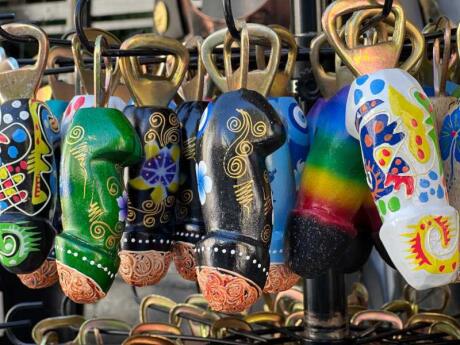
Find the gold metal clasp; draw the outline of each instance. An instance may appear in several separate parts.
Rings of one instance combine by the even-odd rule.
[[[46,33],[41,29],[33,25],[16,23],[12,23],[1,26],[9,33],[18,36],[30,36],[34,38],[38,41],[38,52],[36,56],[36,63],[31,66],[25,66],[15,70],[9,70],[0,72],[0,105],[10,100],[35,98],[37,92],[45,69],[49,50],[49,44]]]
[[[344,62],[356,76],[363,74],[371,73],[381,69],[397,67],[405,36],[405,14],[403,8],[396,2],[393,3],[392,10],[395,16],[395,23],[392,40],[369,46],[361,46],[353,48],[349,48],[339,36],[337,29],[337,19],[347,14],[361,10],[376,9],[381,9],[384,0],[337,0],[330,5],[323,14],[322,21],[322,25],[330,43],[334,48]]]
[[[132,96],[136,106],[162,106],[166,107],[177,92],[185,76],[189,61],[189,54],[187,49],[179,42],[173,39],[152,34],[138,34],[128,39],[122,43],[121,49],[134,49],[139,48],[160,49],[165,51],[173,57],[173,63],[168,76],[158,75],[149,75],[144,73],[137,57],[126,57],[120,58],[120,65],[123,77]]]

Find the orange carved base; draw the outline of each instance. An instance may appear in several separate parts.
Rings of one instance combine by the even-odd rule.
[[[76,303],[87,304],[95,303],[101,299],[106,295],[94,281],[81,273],[57,261],[57,268],[60,284],[64,294]]]
[[[176,242],[173,249],[174,257],[174,261],[176,269],[181,276],[186,280],[195,281],[197,280],[196,267],[196,260],[194,251],[195,245],[189,243],[181,242]]]
[[[271,264],[269,270],[269,274],[263,291],[266,293],[277,293],[283,291],[288,290],[295,285],[300,277],[293,272],[287,265],[283,264]]]
[[[31,289],[40,289],[48,287],[54,285],[58,280],[58,276],[56,262],[55,260],[45,260],[41,266],[36,270],[30,273],[26,274],[17,274],[18,277],[24,285]]]
[[[197,278],[201,291],[212,309],[219,312],[234,313],[241,312],[245,310],[257,301],[261,294],[261,289],[251,281],[233,272],[227,270],[209,267],[197,267]]]
[[[170,264],[172,260],[172,253],[170,252],[149,251],[143,252],[136,252],[123,250],[119,252],[120,262],[120,266],[118,272],[125,282],[131,285],[140,287],[142,286],[153,285],[157,283],[165,276],[169,269]]]

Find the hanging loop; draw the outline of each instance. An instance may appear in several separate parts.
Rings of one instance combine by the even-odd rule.
[[[231,0],[223,0],[224,16],[226,24],[231,35],[234,39],[239,41],[241,37],[240,32],[241,30],[237,28],[237,25],[234,18],[232,10]]]
[[[91,44],[87,37],[83,27],[83,14],[85,7],[87,4],[87,0],[79,0],[76,5],[75,14],[75,24],[76,32],[83,48],[89,52],[91,54],[93,54],[94,50],[94,45]]]
[[[387,18],[391,12],[391,11],[393,4],[393,0],[385,0],[385,2],[383,6],[381,14],[377,15],[374,17],[370,19],[365,23],[359,33],[363,33],[367,31],[374,26],[379,22]]]

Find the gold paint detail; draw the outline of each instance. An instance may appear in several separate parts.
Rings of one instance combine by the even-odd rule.
[[[149,118],[149,123],[152,128],[148,130],[144,136],[145,143],[158,142],[160,147],[165,146],[169,144],[178,144],[180,140],[179,133],[178,129],[180,125],[176,115],[173,113],[169,114],[169,120],[168,125],[169,128],[165,130],[166,126],[166,116],[159,112],[154,112]]]
[[[186,159],[191,160],[195,160],[196,144],[196,137],[194,136],[185,140],[183,147],[184,150],[183,155]]]
[[[171,217],[170,212],[164,212],[173,206],[175,202],[175,197],[169,194],[161,203],[156,203],[151,200],[146,200],[141,204],[141,208],[136,208],[132,206],[131,202],[128,201],[128,215],[127,220],[131,223],[135,222],[136,218],[136,211],[143,214],[143,225],[148,228],[152,228],[156,225],[158,220],[162,224],[167,223]]]
[[[238,184],[233,186],[237,202],[242,206],[243,206],[248,215],[250,215],[251,210],[250,206],[252,202],[254,197],[253,190],[253,181],[251,180],[240,184]]]
[[[230,146],[227,151],[224,158],[224,170],[227,176],[235,179],[243,177],[247,173],[248,157],[253,151],[253,144],[248,140],[249,134],[256,138],[263,137],[267,132],[267,126],[264,122],[259,121],[253,125],[250,114],[247,111],[240,109],[235,110],[242,116],[240,118],[233,116],[227,120],[227,127],[231,132],[240,134]]]

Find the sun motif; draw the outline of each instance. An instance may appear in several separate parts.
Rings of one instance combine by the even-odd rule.
[[[406,242],[409,244],[408,251],[410,254],[406,257],[411,260],[414,266],[414,270],[425,270],[431,273],[436,274],[452,273],[456,270],[458,259],[457,240],[455,232],[451,230],[450,218],[441,216],[426,216],[421,219],[418,224],[408,226],[413,231],[402,235],[410,239]]]

